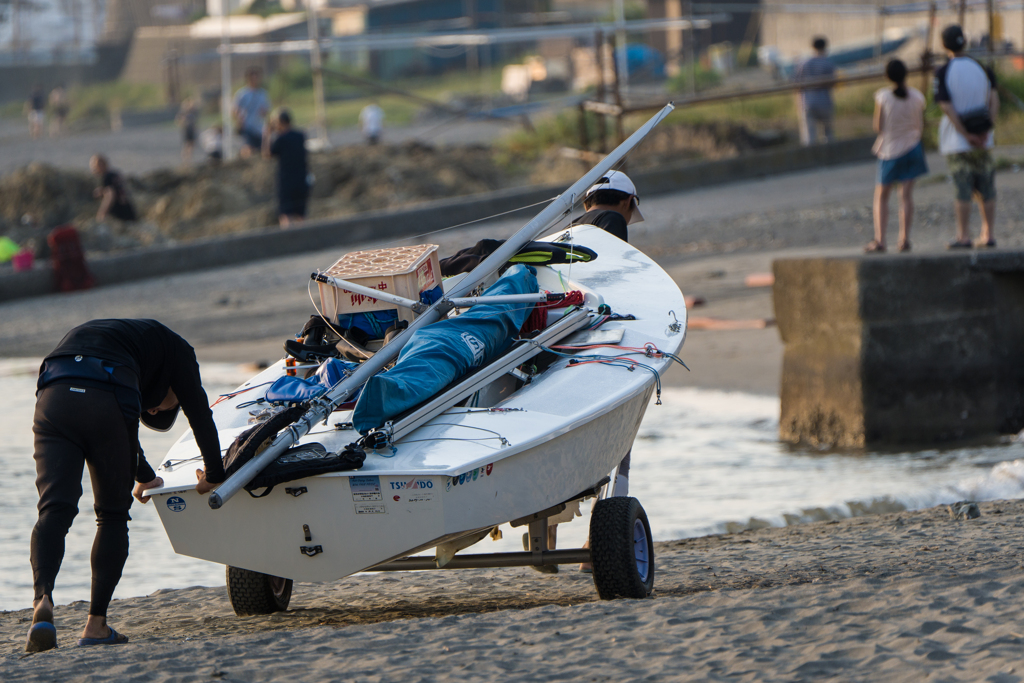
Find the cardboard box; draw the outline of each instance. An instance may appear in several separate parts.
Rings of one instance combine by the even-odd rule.
[[[416,301],[420,301],[420,294],[440,286],[442,280],[437,254],[438,245],[427,244],[352,252],[345,255],[329,268],[324,274]],[[335,287],[329,284],[319,283],[319,290],[323,313],[335,321],[339,315],[398,309],[398,319],[410,321],[416,316],[410,309]]]

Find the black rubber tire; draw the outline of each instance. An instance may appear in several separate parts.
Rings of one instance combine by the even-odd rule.
[[[226,583],[229,600],[236,615],[241,616],[270,614],[288,609],[294,581],[249,570],[226,566]]]
[[[653,589],[655,569],[653,545],[649,523],[645,512],[637,499],[630,497],[613,497],[598,501],[594,507],[590,524],[590,544],[594,582],[601,599],[608,600],[620,598],[640,599],[648,597]],[[636,553],[642,541],[635,542],[634,533],[638,522],[642,525],[643,537],[646,543],[646,576],[642,576]]]

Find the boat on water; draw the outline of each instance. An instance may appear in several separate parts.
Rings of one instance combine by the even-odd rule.
[[[654,582],[653,542],[645,512],[637,499],[609,496],[618,463],[631,447],[648,406],[686,337],[686,311],[683,296],[671,278],[647,255],[596,226],[578,225],[543,238],[552,245],[582,245],[598,255],[587,262],[532,266],[537,295],[487,296],[478,291],[495,280],[495,272],[553,222],[672,108],[668,107],[563,195],[565,204],[550,206],[470,273],[444,280],[442,298],[431,306],[409,301],[414,316],[407,329],[332,383],[326,393],[291,409],[302,417],[269,433],[256,454],[208,498],[194,491],[199,451],[190,431],[181,437],[157,468],[165,484],[151,493],[175,552],[227,565],[228,596],[238,614],[266,613],[287,608],[293,581],[332,581],[362,571],[545,565],[592,562],[597,590],[602,598],[649,596]],[[573,305],[549,309],[539,331],[513,340],[487,362],[362,436],[353,429],[353,399],[368,380],[390,364],[416,332],[471,306],[550,301],[566,297]],[[230,444],[262,418],[267,390],[289,375],[314,377],[330,361],[282,359],[215,403],[212,410],[222,444]],[[268,463],[305,450],[326,453],[361,452],[361,467],[297,479],[237,496]],[[548,549],[548,525],[573,520],[586,498],[598,498],[590,520],[590,549]],[[522,553],[461,554],[505,522],[528,529]],[[359,285],[314,273],[320,284],[358,295]]]

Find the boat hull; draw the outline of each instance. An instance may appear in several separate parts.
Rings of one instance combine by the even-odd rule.
[[[456,475],[369,475],[354,471],[308,478],[277,486],[265,499],[240,495],[221,510],[212,510],[195,490],[153,496],[161,519],[176,553],[301,581],[331,581],[435,545],[444,538],[518,519],[567,499],[594,485],[615,467],[632,445],[654,388],[653,379],[610,410],[546,442]]]

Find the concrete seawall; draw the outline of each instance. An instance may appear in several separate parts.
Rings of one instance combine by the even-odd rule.
[[[193,241],[179,246],[141,249],[121,254],[90,259],[89,264],[99,286],[177,273],[218,267],[322,249],[326,247],[414,236],[505,212],[525,218],[536,213],[538,208],[526,209],[522,207],[552,198],[565,188],[561,186],[534,186],[418,204],[403,209],[365,213],[343,218],[307,222],[299,228],[283,231],[275,227],[229,236]],[[871,139],[865,138],[806,148],[789,148],[767,151],[724,160],[684,165],[631,174],[644,195],[671,193],[724,183],[871,159]],[[30,271],[0,275],[0,302],[52,293],[52,272],[47,264]]]
[[[876,256],[777,260],[775,264],[774,300],[779,330],[785,345],[781,389],[780,437],[789,442],[844,447],[937,442],[988,437],[1024,429],[1024,252],[977,252],[965,254]]]

